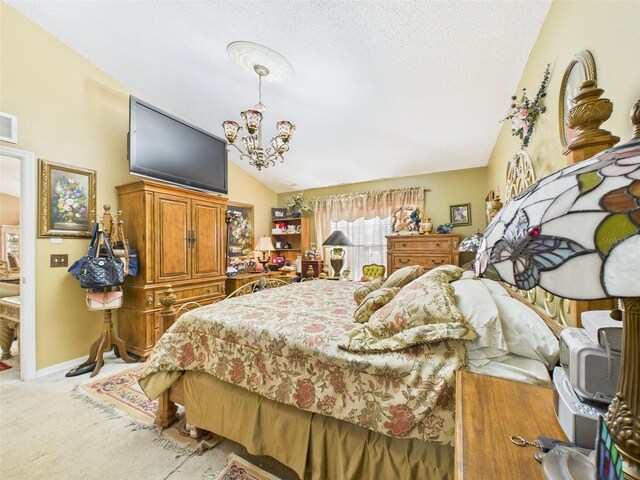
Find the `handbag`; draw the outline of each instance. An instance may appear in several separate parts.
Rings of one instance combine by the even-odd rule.
[[[113,291],[108,289],[98,292],[87,291],[86,296],[86,303],[89,310],[94,311],[113,309],[117,309],[121,307],[123,303],[123,293],[121,287],[118,287],[118,290]]]
[[[68,269],[71,274],[76,280],[80,280],[80,274],[85,263],[89,257],[89,255],[92,250],[93,246],[97,239],[98,235],[98,223],[94,223],[92,231],[91,241],[88,250],[88,254],[75,261]]]
[[[87,258],[83,264],[79,276],[80,284],[82,288],[102,288],[124,284],[124,264],[120,258],[115,257],[107,235],[102,231],[98,230],[96,241],[92,240],[91,249]],[[104,239],[104,249],[106,257],[99,256],[99,251],[98,247],[101,235]]]

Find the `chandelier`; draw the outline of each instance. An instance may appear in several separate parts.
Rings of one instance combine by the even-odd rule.
[[[287,120],[278,121],[276,125],[278,134],[270,139],[270,146],[263,148],[262,143],[262,125],[263,113],[267,108],[262,102],[262,78],[269,75],[269,69],[261,65],[254,65],[253,69],[258,76],[259,84],[259,102],[251,109],[241,112],[241,116],[248,134],[241,139],[244,145],[244,150],[238,146],[235,142],[242,127],[237,122],[230,120],[223,122],[224,133],[229,145],[234,147],[239,151],[241,159],[247,159],[251,165],[260,170],[276,164],[276,160],[285,161],[283,156],[289,149],[289,144],[296,126]]]

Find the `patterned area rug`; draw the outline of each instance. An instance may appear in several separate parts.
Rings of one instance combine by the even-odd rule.
[[[0,371],[3,371],[12,368],[12,366],[2,361],[0,361]]]
[[[153,424],[158,406],[158,400],[150,401],[142,391],[138,383],[138,378],[143,366],[137,366],[107,377],[80,385],[80,389],[88,395],[91,400],[98,400],[132,417],[140,423],[140,428],[161,429]],[[209,432],[196,439],[192,439],[185,427],[185,417],[181,414],[181,419],[169,428],[162,430],[162,436],[169,442],[166,447],[172,447],[171,443],[177,443],[179,447],[191,452],[200,453],[214,447],[224,440],[224,438]]]
[[[232,453],[228,458],[228,462],[226,467],[215,480],[279,480],[279,478],[259,468],[237,455]]]

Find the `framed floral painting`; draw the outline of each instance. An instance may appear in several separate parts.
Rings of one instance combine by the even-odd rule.
[[[236,203],[228,203],[225,217],[227,225],[227,259],[229,263],[234,259],[251,257],[252,252],[254,249],[254,218],[253,205]]]
[[[462,204],[460,205],[454,205],[450,206],[450,223],[454,226],[460,226],[471,225],[471,213],[470,204]]]
[[[39,163],[40,198],[39,205],[39,235],[46,237],[50,236],[69,237],[91,237],[91,221],[96,209],[96,171],[78,167],[54,163],[41,159]]]

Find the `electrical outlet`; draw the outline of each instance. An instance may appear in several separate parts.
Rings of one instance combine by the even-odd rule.
[[[68,254],[51,254],[50,257],[50,267],[54,268],[55,267],[67,267],[68,265]]]

